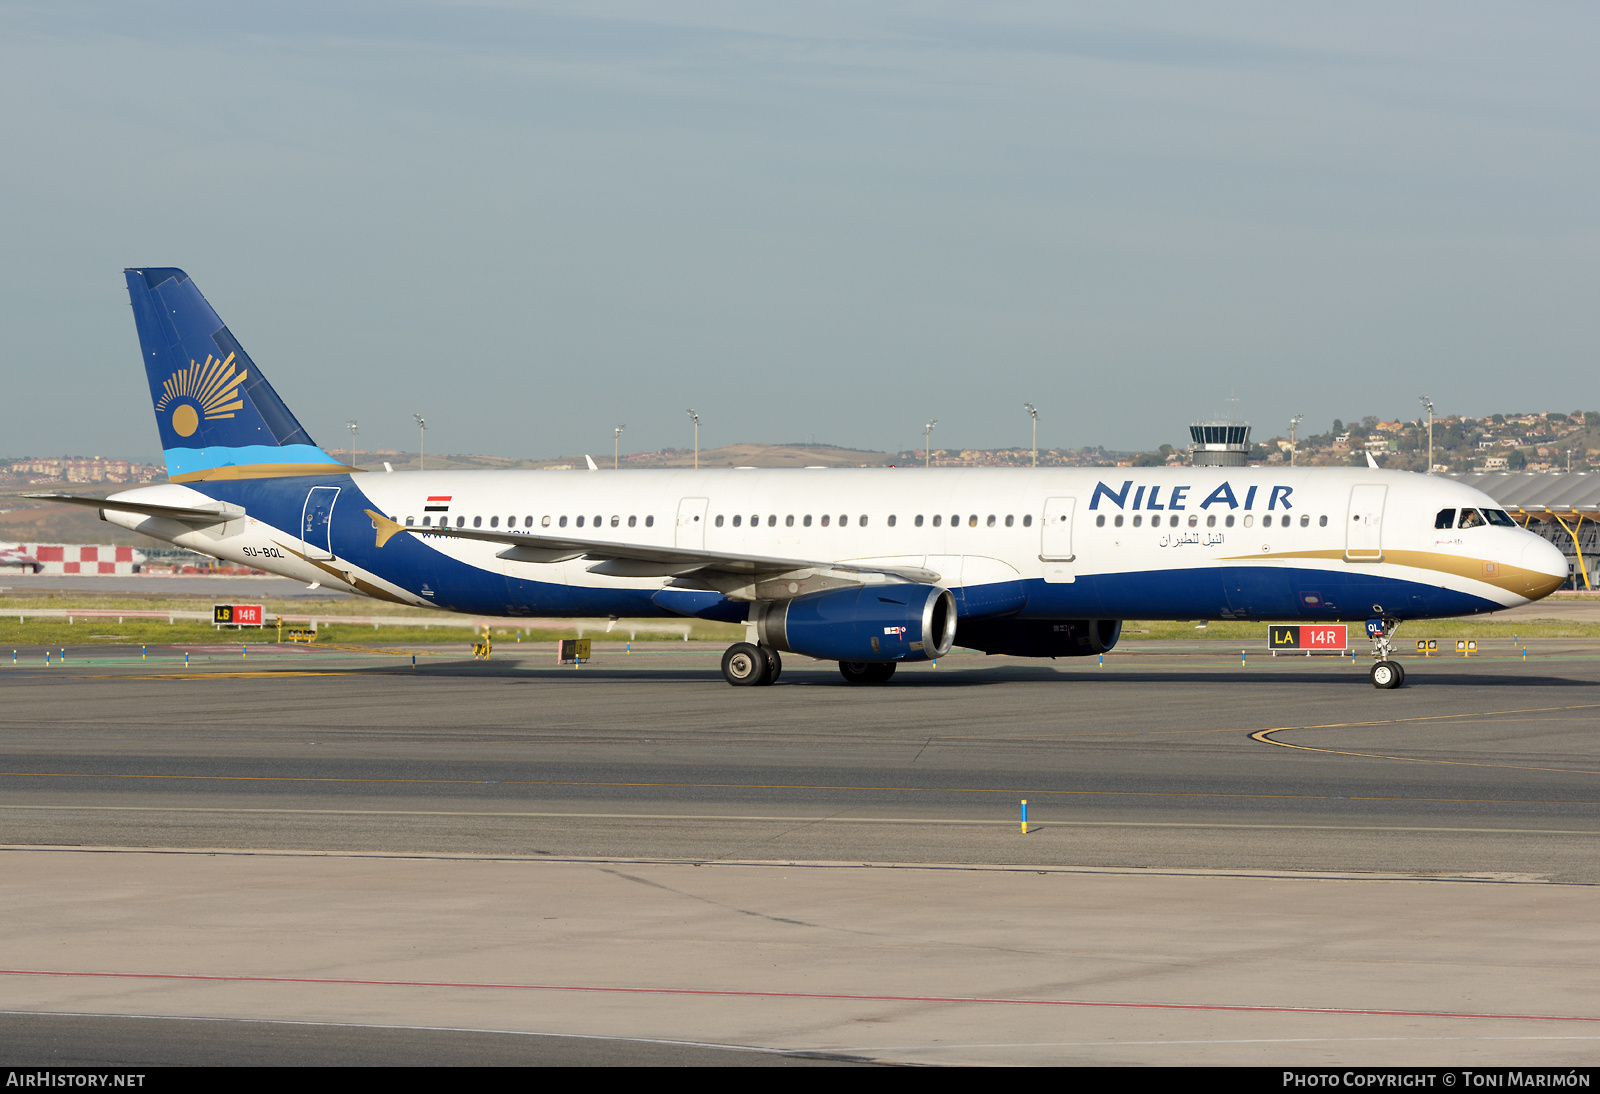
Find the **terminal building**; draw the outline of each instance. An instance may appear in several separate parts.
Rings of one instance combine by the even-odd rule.
[[[1588,591],[1600,587],[1600,502],[1600,472],[1518,472],[1480,471],[1443,475],[1482,491],[1494,499],[1523,526],[1550,540],[1567,555],[1569,568],[1568,588]]]

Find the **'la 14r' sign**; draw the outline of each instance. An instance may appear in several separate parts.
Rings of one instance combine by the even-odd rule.
[[[1343,624],[1327,625],[1269,625],[1269,647],[1273,649],[1322,650],[1343,650],[1348,648],[1348,627]]]

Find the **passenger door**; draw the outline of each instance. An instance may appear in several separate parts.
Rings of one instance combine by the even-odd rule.
[[[1043,564],[1043,574],[1045,581],[1053,583],[1069,583],[1075,581],[1075,555],[1073,547],[1073,527],[1075,511],[1075,497],[1053,497],[1046,500],[1042,522],[1040,559]]]
[[[333,558],[330,537],[331,515],[340,487],[316,487],[309,490],[303,510],[302,525],[303,550],[307,559],[324,560]]]
[[[708,498],[685,498],[680,500],[675,530],[675,546],[686,549],[703,550],[705,546],[705,520],[708,507]]]
[[[1387,485],[1364,484],[1352,487],[1346,521],[1346,537],[1345,560],[1352,562],[1382,561],[1381,532]]]

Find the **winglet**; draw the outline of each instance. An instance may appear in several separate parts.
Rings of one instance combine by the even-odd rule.
[[[373,524],[377,531],[375,546],[381,549],[395,535],[405,530],[403,526],[385,516],[368,508],[365,512],[372,520]]]

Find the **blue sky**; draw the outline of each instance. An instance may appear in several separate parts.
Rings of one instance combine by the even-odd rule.
[[[625,451],[690,443],[689,406],[701,412],[702,444],[809,439],[884,450],[918,446],[929,417],[943,446],[1026,444],[1025,399],[1040,407],[1040,444],[1141,448],[1182,440],[1187,421],[1236,405],[1265,438],[1299,411],[1318,429],[1335,417],[1413,416],[1424,391],[1443,413],[1600,407],[1595,387],[1600,9],[1576,4],[1212,4],[76,3],[0,3],[0,186],[6,266],[0,301],[0,453],[156,455],[159,449],[119,270],[131,264],[185,267],[316,439],[332,447],[355,417],[365,446],[415,446],[414,411],[429,418],[429,449],[534,456],[609,449],[613,425],[626,422]]]

